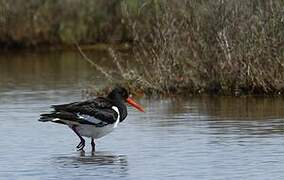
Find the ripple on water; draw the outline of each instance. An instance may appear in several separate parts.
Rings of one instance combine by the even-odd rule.
[[[117,179],[133,179],[137,180],[152,179],[234,179],[238,180],[243,179],[259,180],[264,179],[284,179],[284,140],[284,100],[280,98],[261,98],[199,97],[190,97],[186,99],[164,100],[143,100],[139,102],[146,107],[146,113],[140,113],[130,108],[128,118],[111,134],[97,141],[97,151],[93,156],[90,152],[90,145],[87,144],[85,155],[75,151],[75,147],[79,140],[67,127],[49,123],[41,123],[37,121],[39,114],[49,110],[49,105],[81,100],[82,84],[91,84],[87,77],[93,72],[89,65],[78,63],[80,56],[72,55],[33,56],[34,60],[27,57],[4,59],[0,57],[0,130],[1,143],[0,154],[0,179],[18,179],[22,180],[39,179]],[[26,59],[24,64],[22,58]]]

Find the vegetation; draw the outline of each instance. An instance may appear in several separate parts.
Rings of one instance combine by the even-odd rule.
[[[126,85],[133,89],[139,89],[147,94],[170,95],[174,94],[205,93],[240,95],[245,94],[284,94],[284,13],[284,2],[279,0],[273,1],[261,1],[257,0],[247,1],[232,0],[228,1],[212,1],[208,0],[198,1],[188,1],[184,0],[178,1],[170,0],[159,4],[159,8],[150,16],[145,16],[143,9],[149,10],[148,6],[154,7],[152,3],[140,9],[140,17],[133,19],[129,18],[130,29],[134,38],[134,45],[133,54],[137,69],[132,67],[130,71],[125,70],[113,52],[113,58],[118,70]]]
[[[122,59],[122,55],[115,51],[110,50],[113,61],[117,68],[114,73],[124,80],[119,82],[134,90],[143,92],[149,95],[164,95],[198,93],[206,92],[238,95],[243,94],[284,94],[284,0],[269,0],[265,1],[257,0],[246,1],[242,0],[220,0],[216,1],[204,0],[168,0],[164,1],[160,0],[87,0],[83,1],[71,0],[56,1],[52,0],[32,0],[22,1],[0,0],[0,43],[3,47],[19,45],[24,46],[43,44],[90,44],[100,42],[131,42],[133,46],[132,53],[134,57],[127,63]],[[95,67],[104,73],[109,80],[117,82],[114,75],[95,65]],[[136,64],[130,68],[129,64]]]
[[[0,0],[0,44],[4,47],[8,48],[21,46],[20,47],[44,45],[71,45],[75,42],[78,42],[82,44],[89,44],[101,42],[118,42],[122,40],[127,40],[127,34],[124,28],[120,6],[122,0],[61,0],[28,0],[24,1],[10,0]],[[138,2],[137,0],[132,2]]]

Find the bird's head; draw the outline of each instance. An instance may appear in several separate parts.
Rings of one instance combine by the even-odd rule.
[[[117,87],[115,88],[109,93],[108,98],[112,99],[116,99],[117,98],[122,99],[130,105],[137,109],[138,110],[142,112],[145,112],[141,105],[140,105],[134,101],[134,100],[130,98],[130,95],[126,89],[122,87]]]

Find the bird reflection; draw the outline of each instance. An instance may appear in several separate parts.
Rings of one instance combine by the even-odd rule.
[[[67,156],[59,156],[54,158],[52,162],[56,165],[57,169],[67,169],[73,171],[76,167],[76,172],[84,171],[85,174],[87,170],[88,171],[87,176],[102,176],[106,175],[116,177],[127,176],[128,166],[127,156],[123,155],[115,155],[110,152],[100,151],[93,153],[88,154],[83,151],[82,152]]]
[[[104,151],[98,152],[91,152],[90,156],[86,154],[85,151],[81,151],[80,154],[81,155],[73,160],[75,160],[83,164],[87,164],[104,165],[118,165],[126,167],[127,165],[126,155],[114,155],[109,152],[102,152]]]

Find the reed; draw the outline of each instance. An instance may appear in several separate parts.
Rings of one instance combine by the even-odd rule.
[[[91,44],[103,42],[106,43],[117,43],[128,40],[128,33],[127,33],[122,20],[121,4],[125,0],[73,0],[28,0],[22,1],[4,0],[0,0],[0,45],[5,48],[24,47],[53,46],[64,46],[72,45],[76,42],[83,44]],[[139,0],[133,0],[129,2],[125,1],[132,9],[136,9],[134,5],[131,5],[139,2]]]
[[[135,89],[150,95],[162,95],[207,93],[236,95],[249,94],[282,94],[284,89],[284,26],[283,1],[261,1],[257,0],[247,1],[228,0],[224,1],[203,1],[185,0],[177,1],[169,0],[159,4],[158,8],[153,10],[151,16],[144,16],[154,4],[149,3],[140,8],[139,16],[134,18],[129,16],[128,23],[134,42],[133,52],[135,68],[129,66],[130,71],[122,71],[122,65],[117,66],[122,79],[122,83],[131,89]],[[116,56],[112,53],[114,63],[119,64]]]
[[[105,73],[112,82],[121,83],[136,91],[143,92],[148,95],[161,95],[207,93],[240,95],[245,94],[283,94],[284,88],[284,0],[252,0],[248,1],[242,0],[219,0],[215,1],[205,0],[118,0],[87,0],[83,1],[71,0],[32,0],[22,1],[0,0],[0,43],[1,47],[20,46],[32,46],[61,44],[65,45],[84,44],[91,44],[101,42],[130,42],[133,48],[132,53],[134,58],[126,62],[118,52],[110,49],[110,54],[117,68],[114,76],[110,73]],[[103,67],[99,67],[101,72],[106,72]],[[135,64],[133,67],[128,64]],[[112,77],[121,77],[116,79]]]

